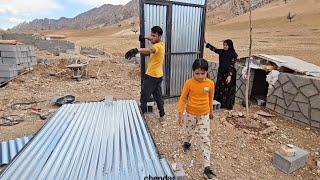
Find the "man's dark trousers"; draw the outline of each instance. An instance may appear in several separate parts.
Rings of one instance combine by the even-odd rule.
[[[152,94],[155,101],[159,110],[160,117],[162,117],[165,115],[164,108],[164,102],[162,98],[162,86],[161,88],[162,81],[162,77],[158,78],[153,77],[146,74],[145,75],[144,80],[142,85],[141,96],[140,100],[142,113],[146,113],[147,111],[147,103],[150,98],[151,94]]]

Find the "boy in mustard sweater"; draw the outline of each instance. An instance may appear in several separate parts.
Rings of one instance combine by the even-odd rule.
[[[150,57],[148,65],[144,78],[144,82],[142,85],[140,101],[141,103],[141,109],[143,114],[147,112],[147,103],[151,96],[151,94],[156,102],[159,111],[160,121],[164,121],[165,119],[164,102],[162,96],[162,88],[161,86],[164,73],[163,72],[163,67],[165,56],[165,45],[162,39],[163,30],[158,26],[154,26],[151,30],[151,36],[146,38],[142,37],[139,37],[139,41],[144,41],[144,39],[149,40],[152,44],[152,46],[148,48],[137,48],[129,50],[125,55],[125,59],[129,59],[133,57],[138,53],[140,53]]]
[[[179,124],[181,125],[186,123],[187,129],[187,136],[183,145],[184,152],[189,151],[191,144],[191,139],[196,129],[201,139],[200,145],[203,153],[204,167],[204,173],[208,179],[215,179],[216,177],[213,171],[210,167],[210,154],[211,150],[210,139],[210,121],[213,117],[213,108],[214,86],[214,82],[207,78],[208,68],[208,62],[204,59],[196,59],[193,64],[192,68],[194,72],[193,78],[187,80],[184,86],[179,102],[178,106],[179,120]],[[183,114],[186,105],[186,120]]]

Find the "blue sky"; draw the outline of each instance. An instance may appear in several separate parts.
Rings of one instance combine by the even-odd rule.
[[[81,13],[91,9],[95,7],[98,7],[104,4],[126,4],[131,0],[0,0],[0,28],[3,29],[11,28],[16,25],[22,22],[26,21],[30,21],[36,19],[50,18],[51,19],[57,19],[61,17],[66,17],[71,18]]]

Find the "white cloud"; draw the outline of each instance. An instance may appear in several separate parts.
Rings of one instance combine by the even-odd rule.
[[[28,22],[28,20],[16,18],[12,17],[13,18],[9,18],[9,22],[13,24],[19,24],[24,22]]]
[[[10,13],[16,15],[23,15],[33,13],[39,14],[43,14],[47,13],[51,10],[53,9],[62,8],[62,5],[61,5],[53,0],[1,0],[0,7],[0,13]]]
[[[117,5],[121,4],[123,5],[129,2],[131,0],[72,0],[72,2],[80,3],[88,5],[92,7],[98,7],[104,4],[112,4]]]
[[[6,9],[0,7],[0,14],[2,14],[6,13]]]

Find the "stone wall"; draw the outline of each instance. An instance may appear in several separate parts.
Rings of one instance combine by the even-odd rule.
[[[2,39],[6,40],[10,40],[14,39],[25,44],[32,45],[33,45],[40,50],[45,50],[54,54],[58,55],[58,54],[63,52],[63,53],[69,50],[73,51],[74,49],[75,51],[75,44],[71,42],[64,40],[46,40],[42,39],[42,37],[38,35],[25,34],[15,33],[5,33],[3,34],[2,35]]]
[[[308,124],[314,127],[320,128],[320,79],[318,79],[306,76],[301,76],[292,74],[284,73],[280,73],[278,81],[268,90],[267,104],[267,108],[275,111],[278,113],[294,119],[301,122]]]
[[[280,73],[278,80],[275,84],[268,89],[267,104],[267,108],[276,112],[280,114],[291,118],[304,123],[308,124],[313,127],[320,128],[320,79],[315,78],[306,76],[303,76],[286,73]],[[244,67],[236,63],[237,75],[237,83],[236,98],[237,102],[241,102],[245,100],[245,96],[246,80],[242,76],[242,70]],[[210,78],[216,81],[216,79],[218,68],[218,63],[214,62],[209,62],[209,74]],[[254,77],[254,71],[256,70],[251,70],[250,81],[249,94],[250,96]]]

